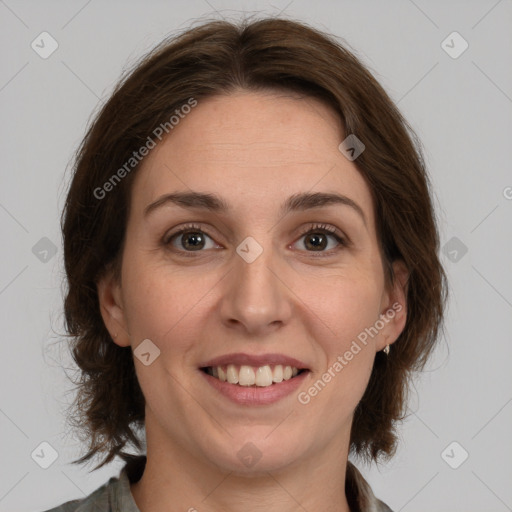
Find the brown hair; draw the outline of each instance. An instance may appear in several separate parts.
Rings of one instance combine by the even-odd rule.
[[[139,451],[142,445],[135,430],[144,426],[145,401],[136,376],[131,348],[118,346],[113,341],[101,318],[96,284],[98,279],[111,265],[119,277],[132,181],[138,166],[123,175],[110,192],[99,198],[97,193],[148,139],[158,126],[169,121],[171,115],[192,98],[200,103],[201,99],[242,89],[255,91],[276,89],[299,93],[326,102],[339,116],[346,134],[355,134],[367,148],[354,162],[368,184],[373,196],[379,241],[388,285],[393,282],[392,261],[402,259],[410,274],[407,289],[407,321],[404,329],[388,356],[378,352],[368,386],[355,412],[350,439],[351,452],[369,461],[392,456],[396,449],[395,421],[405,418],[407,393],[412,372],[423,368],[442,328],[444,306],[447,294],[446,278],[438,257],[439,242],[429,183],[418,139],[386,93],[360,61],[336,39],[298,22],[272,18],[235,24],[223,21],[208,22],[162,42],[121,79],[110,98],[96,116],[76,154],[74,173],[62,217],[65,267],[68,287],[64,305],[66,328],[72,340],[72,355],[81,372],[73,409],[68,419],[88,445],[88,453],[73,463],[83,463],[100,454],[106,455],[97,469],[119,456],[126,461],[132,457],[122,449],[131,442]]]

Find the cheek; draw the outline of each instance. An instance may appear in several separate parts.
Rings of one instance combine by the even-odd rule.
[[[163,351],[166,341],[172,338],[174,348],[178,348],[181,340],[186,340],[185,331],[197,323],[204,297],[208,290],[214,287],[216,282],[215,278],[192,276],[190,271],[186,272],[169,265],[155,264],[150,264],[141,257],[126,264],[123,280],[123,295],[126,319],[132,341],[136,344],[144,339],[149,338]]]
[[[319,368],[316,376],[330,389],[321,399],[333,412],[343,410],[353,410],[365,391],[371,372],[375,355],[374,345],[378,335],[372,328],[379,318],[381,293],[378,279],[364,278],[352,279],[346,278],[331,279],[331,285],[325,289],[321,300],[317,306],[321,314],[322,322],[318,323],[327,325],[328,329],[322,328],[323,336],[317,336],[316,339],[323,353],[324,368]],[[323,384],[315,380],[317,390],[324,389]]]
[[[358,335],[374,324],[379,319],[382,290],[379,276],[367,274],[354,274],[333,276],[329,279],[323,279],[322,287],[314,288],[310,287],[316,297],[315,302],[315,310],[321,312],[320,317],[328,328],[329,335],[326,342],[329,348],[329,352],[338,354],[342,351],[346,350],[352,340],[356,339]]]

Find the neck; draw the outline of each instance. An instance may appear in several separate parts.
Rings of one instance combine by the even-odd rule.
[[[246,512],[294,512],[298,510],[322,510],[336,512],[350,512],[345,493],[345,482],[348,453],[348,439],[335,439],[322,450],[316,450],[314,454],[281,468],[264,471],[248,476],[224,470],[205,458],[199,459],[177,443],[171,443],[146,417],[147,461],[142,478],[131,486],[131,491],[140,512],[155,512],[169,509],[193,512],[232,512],[242,510]]]

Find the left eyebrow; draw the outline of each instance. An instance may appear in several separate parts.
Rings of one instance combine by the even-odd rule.
[[[344,195],[332,193],[316,192],[318,193],[301,193],[290,196],[281,207],[281,215],[285,215],[290,212],[295,211],[302,211],[327,206],[333,204],[344,205],[349,207],[355,211],[362,219],[366,227],[367,225],[367,220],[363,210],[355,201]]]
[[[227,213],[230,209],[229,204],[221,197],[213,193],[204,193],[192,191],[190,192],[176,192],[164,195],[144,208],[144,216],[148,215],[157,209],[168,204],[174,204],[181,207],[191,209],[198,209],[210,211],[217,213]],[[314,193],[298,193],[291,196],[281,205],[280,214],[282,216],[294,211],[304,211],[334,204],[348,206],[357,213],[362,219],[366,227],[367,225],[367,220],[363,210],[357,203],[348,197],[340,194],[320,192]]]

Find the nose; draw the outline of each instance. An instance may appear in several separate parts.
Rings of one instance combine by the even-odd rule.
[[[289,322],[293,308],[292,298],[293,294],[288,285],[276,257],[269,248],[265,248],[261,254],[251,263],[237,253],[234,258],[233,267],[224,280],[224,291],[220,310],[223,323],[229,328],[239,330],[246,334],[263,336],[281,328]]]

